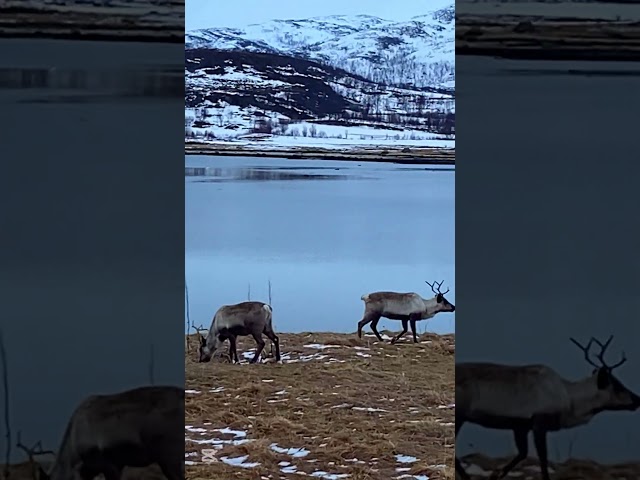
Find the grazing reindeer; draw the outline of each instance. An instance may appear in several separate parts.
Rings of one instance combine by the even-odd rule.
[[[275,347],[275,358],[276,362],[280,361],[279,338],[274,332],[272,326],[272,309],[270,305],[255,301],[248,301],[233,305],[226,305],[219,308],[214,317],[207,337],[200,336],[199,362],[209,362],[214,353],[220,348],[227,338],[230,343],[230,355],[235,362],[239,363],[236,347],[236,337],[251,335],[255,339],[257,346],[256,352],[250,363],[256,363],[265,346],[262,334],[266,335],[271,341]]]
[[[586,362],[596,368],[591,375],[577,381],[571,381],[562,377],[551,368],[543,365],[512,366],[487,363],[461,363],[456,365],[456,419],[455,430],[456,436],[465,422],[477,424],[486,428],[512,430],[518,452],[516,456],[492,478],[503,478],[519,463],[528,456],[528,434],[531,430],[540,463],[543,480],[549,480],[546,433],[570,428],[588,423],[595,415],[603,411],[633,411],[640,408],[640,397],[624,386],[613,374],[613,370],[627,361],[624,352],[620,361],[610,366],[604,361],[604,354],[612,340],[612,335],[604,344],[592,337],[585,347],[574,339],[570,340],[584,352]],[[455,463],[456,472],[465,480],[470,478],[456,456]],[[594,343],[600,346],[600,352],[596,355],[599,365],[590,358],[590,350]]]
[[[101,473],[108,480],[120,480],[124,467],[146,467],[156,462],[168,480],[184,480],[184,389],[171,386],[148,386],[109,395],[97,395],[88,397],[77,407],[67,425],[55,462],[47,475],[42,468],[38,469],[40,479],[55,480],[69,480],[73,479],[92,480]],[[19,444],[20,448],[26,451],[33,465],[33,455],[47,453],[27,448]]]
[[[415,293],[377,292],[363,295],[361,299],[365,302],[365,310],[362,320],[358,322],[358,337],[362,337],[362,328],[371,322],[371,328],[379,341],[383,340],[376,328],[381,317],[396,320],[401,320],[403,329],[401,333],[396,336],[391,340],[391,344],[396,343],[408,330],[408,324],[410,324],[413,336],[413,341],[417,344],[416,321],[431,318],[440,312],[454,312],[456,307],[443,296],[450,291],[440,292],[443,281],[439,283],[434,281],[433,284],[426,282],[431,288],[435,296],[430,299],[425,299]]]

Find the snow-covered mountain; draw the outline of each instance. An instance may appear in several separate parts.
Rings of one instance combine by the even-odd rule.
[[[211,28],[192,31],[186,34],[185,45],[187,49],[203,49],[236,50],[292,56],[321,62],[387,85],[403,85],[447,87],[453,88],[455,71],[455,4],[400,22],[395,22],[368,15],[349,16],[339,15],[296,20],[275,20],[242,28]]]
[[[362,140],[384,137],[388,141],[405,138],[419,143],[421,139],[453,138],[455,131],[454,9],[451,5],[402,22],[394,22],[367,15],[318,17],[300,20],[276,20],[243,28],[211,28],[187,32],[185,40],[185,135],[230,140],[257,134],[275,137],[296,136],[296,131],[314,130],[320,138],[333,132],[336,140],[354,137],[354,130]],[[374,132],[365,134],[363,128]]]

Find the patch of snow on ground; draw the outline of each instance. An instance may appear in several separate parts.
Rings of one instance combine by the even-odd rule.
[[[251,440],[245,438],[248,434],[243,431],[228,429],[230,428],[212,429],[208,430],[200,427],[195,427],[186,425],[185,428],[188,432],[197,434],[201,436],[206,433],[217,432],[224,435],[233,435],[234,438],[230,439],[221,439],[217,437],[209,438],[199,438],[185,437],[185,441],[198,444],[202,444],[213,445],[214,447],[219,449],[226,445],[239,445],[251,442]]]
[[[398,455],[395,455],[397,463],[413,463],[417,461],[418,460],[416,457],[403,455],[397,454]]]
[[[323,471],[316,471],[310,474],[310,476],[314,477],[318,477],[327,480],[336,480],[344,478],[347,478],[351,475],[347,474],[333,474]]]
[[[247,433],[243,431],[237,430],[233,430],[226,427],[225,428],[219,429],[215,429],[212,431],[217,431],[223,434],[229,434],[234,435],[235,438],[245,438],[247,435]]]
[[[386,412],[387,410],[377,408],[367,407],[355,407],[355,406],[351,408],[354,410],[371,412]]]
[[[205,433],[209,430],[203,429],[205,428],[196,427],[185,425],[185,429],[188,431],[195,433]]]
[[[386,334],[382,334],[380,335],[383,340],[390,340],[393,338]],[[372,337],[376,338],[375,337],[375,335],[371,333],[372,334],[366,333],[365,336]]]
[[[301,447],[299,448],[291,447],[293,448],[286,448],[280,447],[275,443],[271,443],[270,448],[275,452],[289,455],[295,458],[301,458],[306,456],[311,452]]]
[[[252,468],[256,467],[261,464],[257,462],[249,463],[245,463],[248,458],[248,454],[244,456],[236,457],[221,457],[221,460],[225,463],[232,466],[237,467],[248,468]]]

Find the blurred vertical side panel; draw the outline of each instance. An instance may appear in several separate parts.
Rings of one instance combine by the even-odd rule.
[[[458,1],[456,30],[458,107],[457,245],[456,435],[457,470],[460,478],[485,478],[492,473],[523,478],[639,478],[640,459],[638,455],[640,390],[638,335],[640,260],[636,252],[640,239],[636,211],[639,204],[636,117],[639,110],[640,50],[632,40],[640,13],[635,6],[600,2],[478,2]]]
[[[0,176],[0,242],[1,350],[3,373],[3,416],[0,446],[3,478],[71,478],[76,472],[86,479],[100,474],[112,478],[183,478],[184,444],[184,193],[182,178],[184,95],[183,69],[184,2],[130,0],[89,3],[77,0],[38,3],[7,1],[0,6],[0,93],[3,172]]]

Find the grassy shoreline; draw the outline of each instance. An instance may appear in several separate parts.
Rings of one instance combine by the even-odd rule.
[[[302,147],[290,149],[267,146],[259,149],[255,147],[250,148],[234,145],[211,144],[188,142],[185,145],[185,155],[239,156],[274,158],[330,160],[370,162],[384,162],[406,164],[439,165],[455,165],[455,149],[426,147],[392,148],[379,148],[339,150],[320,148]]]
[[[14,1],[0,5],[0,38],[23,38],[123,42],[184,43],[184,21],[179,15],[185,10],[178,2],[172,3],[168,2],[155,8],[164,10],[164,15],[150,18],[150,14],[155,14],[154,7],[141,4],[130,8],[112,7],[97,5],[88,8],[84,6],[24,5]]]
[[[423,334],[416,345],[407,339],[395,345],[379,342],[369,333],[359,340],[355,334],[317,333],[281,334],[280,339],[283,362],[252,365],[245,363],[255,350],[253,339],[242,338],[237,348],[244,364],[237,365],[215,362],[201,364],[196,362],[197,337],[188,336],[190,351],[185,358],[186,374],[185,446],[187,465],[185,478],[189,480],[247,478],[298,478],[304,473],[322,478],[348,478],[352,480],[385,480],[405,474],[407,479],[453,480],[454,400],[454,335]]]
[[[554,60],[577,61],[581,60],[600,61],[640,61],[640,30],[637,22],[609,20],[595,20],[575,18],[558,18],[522,15],[476,15],[459,13],[456,22],[456,52],[461,55],[489,56],[513,59],[534,60]]]

